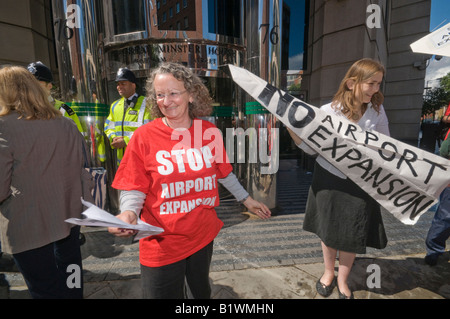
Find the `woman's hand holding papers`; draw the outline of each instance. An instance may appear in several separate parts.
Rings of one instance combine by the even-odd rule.
[[[120,228],[108,227],[108,231],[118,237],[130,237],[136,235],[138,231],[124,228]],[[125,222],[132,225],[136,225],[137,223],[137,217],[135,213],[131,211],[125,211],[120,214],[116,216],[116,217]]]

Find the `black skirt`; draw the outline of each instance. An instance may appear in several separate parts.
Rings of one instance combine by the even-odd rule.
[[[348,178],[342,179],[329,172],[317,163],[315,165],[313,180],[309,191],[303,228],[305,230],[316,234],[322,241],[328,247],[347,252],[362,254],[366,254],[366,247],[371,247],[379,249],[385,248],[387,244],[387,238],[384,227],[381,214],[380,205],[356,184]]]

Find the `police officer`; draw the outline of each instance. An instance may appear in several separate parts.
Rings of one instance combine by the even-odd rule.
[[[53,76],[51,70],[45,65],[42,62],[38,61],[29,64],[27,68],[29,72],[31,72],[40,83],[41,85],[47,93],[50,101],[64,116],[70,118],[74,121],[78,128],[81,133],[83,133],[83,129],[80,121],[76,113],[65,103],[61,101],[54,99],[51,95],[51,90],[53,87]]]
[[[117,88],[119,94],[121,98],[112,103],[109,116],[105,122],[105,133],[109,140],[112,148],[117,150],[117,166],[119,166],[124,154],[127,145],[136,129],[142,125],[148,123],[151,119],[150,112],[146,108],[146,102],[144,96],[139,96],[136,92],[136,78],[133,72],[125,67],[118,70],[116,78]]]

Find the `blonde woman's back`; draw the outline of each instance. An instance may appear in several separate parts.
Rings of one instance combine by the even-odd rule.
[[[82,176],[88,181],[89,175],[84,169],[83,146],[83,138],[76,126],[71,120],[63,117],[47,120],[27,120],[19,117],[18,113],[14,111],[7,115],[0,117],[0,165],[2,169],[0,173],[0,217],[2,250],[8,253],[17,253],[39,247],[68,236],[71,226],[63,221],[72,217],[80,218],[83,209],[79,198],[89,196],[83,193]]]

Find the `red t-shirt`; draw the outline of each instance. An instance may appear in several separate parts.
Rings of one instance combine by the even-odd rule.
[[[449,116],[450,114],[450,102],[449,104],[444,115],[445,116]],[[449,136],[450,132],[450,128],[447,132],[447,133],[444,139],[445,141]]]
[[[219,205],[217,180],[226,177],[232,170],[223,145],[222,135],[218,128],[209,122],[196,119],[189,130],[180,131],[169,128],[159,118],[137,129],[126,149],[125,155],[117,172],[112,187],[121,190],[137,190],[147,195],[141,216],[141,220],[164,229],[163,233],[140,240],[140,261],[144,266],[155,267],[167,265],[186,258],[206,246],[216,237],[223,225],[222,221],[218,219],[214,207]]]

